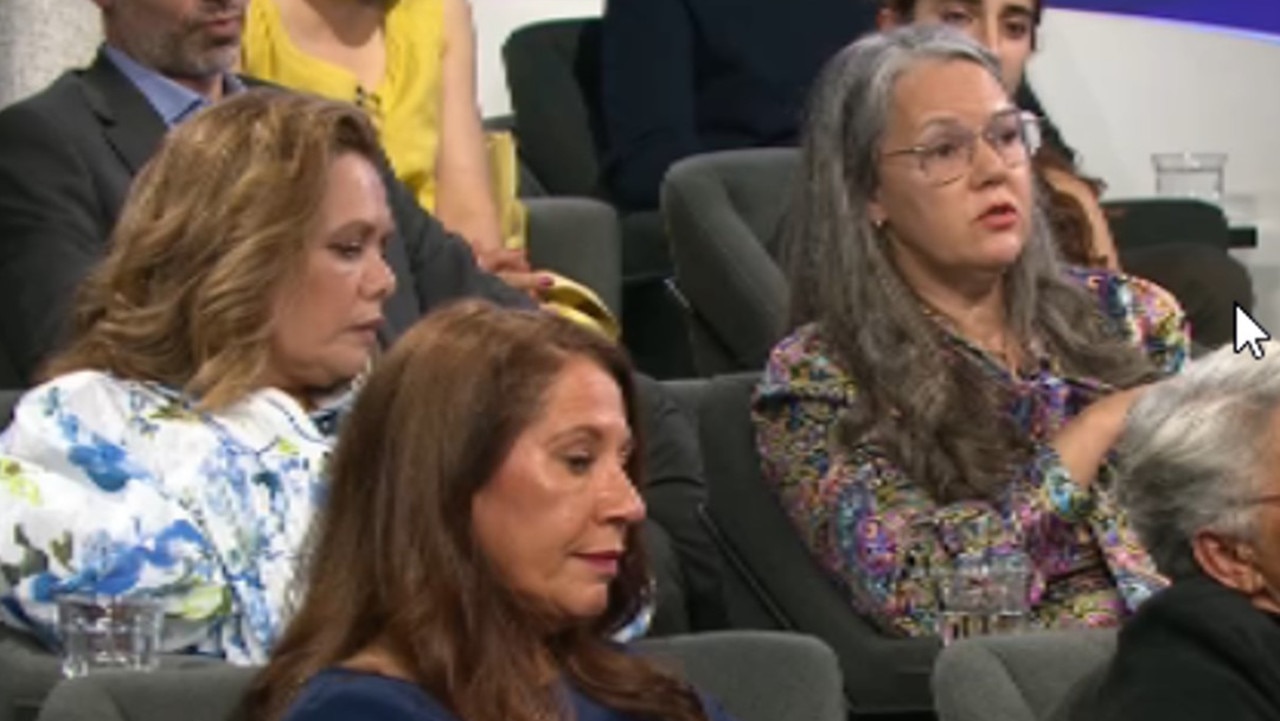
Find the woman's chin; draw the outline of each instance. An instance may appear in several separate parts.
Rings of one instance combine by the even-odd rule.
[[[980,265],[993,270],[1001,270],[1006,269],[1016,263],[1025,248],[1025,243],[1020,234],[1011,233],[988,237],[982,245]]]

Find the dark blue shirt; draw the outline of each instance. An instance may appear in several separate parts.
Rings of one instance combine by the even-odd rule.
[[[601,99],[605,128],[605,181],[616,202],[626,209],[656,208],[660,183],[670,165],[684,157],[708,151],[795,144],[809,87],[828,58],[874,26],[877,3],[860,0],[607,0],[602,31]]]
[[[334,668],[318,673],[303,688],[285,715],[283,721],[460,721],[457,717],[419,686],[409,682],[372,673]],[[575,721],[634,721],[633,717],[605,707],[578,693],[570,691],[570,700]],[[706,703],[709,721],[734,721],[731,717],[715,703]]]

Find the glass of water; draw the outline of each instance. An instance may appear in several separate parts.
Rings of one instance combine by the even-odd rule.
[[[60,597],[57,601],[57,628],[62,647],[62,670],[65,677],[78,677],[101,669],[150,671],[156,668],[163,621],[163,611],[159,603],[153,600],[137,598],[74,595]]]
[[[1156,174],[1156,191],[1159,196],[1197,199],[1216,204],[1221,204],[1224,190],[1224,172],[1228,156],[1224,153],[1181,152],[1177,153],[1158,153],[1151,155]]]
[[[987,630],[986,586],[989,580],[987,570],[980,559],[968,559],[961,557],[954,568],[935,569],[935,581],[938,591],[937,597],[939,605],[938,624],[938,633],[945,645],[959,639],[985,634]]]
[[[997,555],[961,556],[952,568],[938,570],[935,578],[939,606],[938,633],[944,644],[972,636],[994,634],[1015,633],[1025,629],[1029,610],[1028,593],[1031,572],[1029,559],[1022,552],[1008,552]]]

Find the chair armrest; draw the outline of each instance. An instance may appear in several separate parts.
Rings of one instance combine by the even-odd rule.
[[[530,198],[524,201],[528,210],[528,253],[531,264],[536,268],[551,270],[579,282],[593,290],[616,317],[621,317],[621,243],[617,215],[612,207],[602,202],[586,198]]]

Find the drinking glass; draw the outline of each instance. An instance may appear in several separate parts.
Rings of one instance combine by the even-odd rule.
[[[1220,204],[1224,189],[1224,171],[1228,156],[1224,153],[1188,152],[1152,154],[1152,160],[1156,174],[1156,191],[1158,196],[1189,198]]]
[[[1029,559],[1022,553],[1013,551],[990,555],[960,557],[953,568],[937,570],[935,577],[939,606],[938,633],[945,645],[959,639],[978,635],[1015,633],[1025,629],[1029,612],[1028,594],[1031,572]]]
[[[73,595],[60,597],[57,602],[57,627],[62,646],[62,672],[67,678],[81,676],[100,670],[153,670],[158,664],[157,650],[160,642],[164,613],[157,601],[139,598]]]

